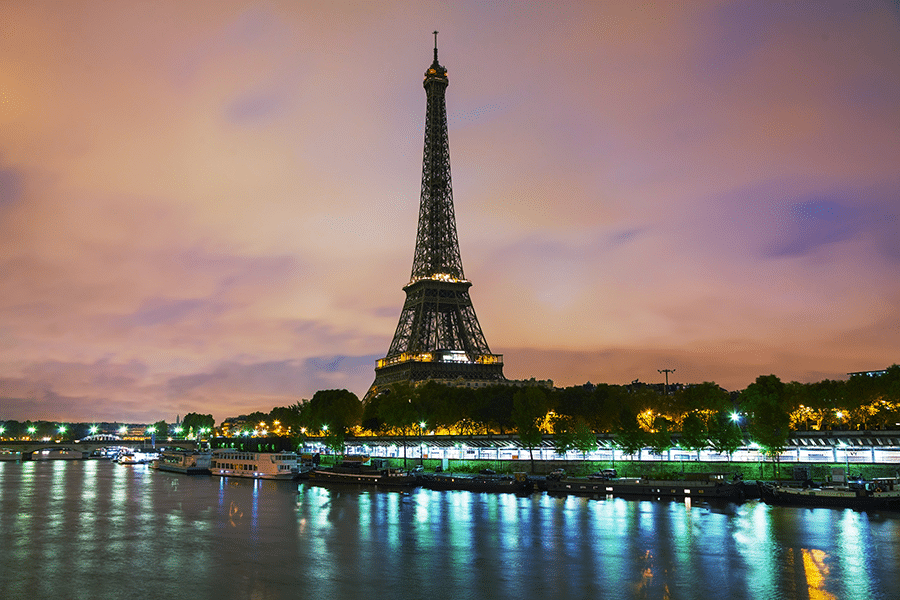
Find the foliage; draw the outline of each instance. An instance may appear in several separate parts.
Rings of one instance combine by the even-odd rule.
[[[758,444],[767,456],[779,456],[786,447],[790,431],[790,416],[785,407],[785,400],[787,389],[784,383],[775,375],[759,376],[741,395],[742,406],[749,413],[749,432],[752,440]]]
[[[207,428],[211,431],[214,428],[215,422],[211,414],[200,414],[191,412],[186,414],[181,424],[184,431],[184,436],[191,437],[198,435],[200,430]]]
[[[325,445],[336,452],[342,452],[345,439],[349,430],[359,424],[363,412],[361,400],[354,394],[344,389],[322,390],[315,393],[313,397],[303,408],[301,422],[305,421],[308,428],[323,433]]]
[[[543,389],[534,386],[530,386],[525,388],[517,390],[513,397],[513,409],[511,417],[517,434],[524,447],[529,450],[532,473],[534,470],[534,460],[533,449],[541,444],[544,435],[539,426],[548,410],[548,398]]]
[[[627,407],[623,407],[620,411],[614,427],[615,442],[616,446],[621,449],[624,453],[632,456],[636,454],[647,445],[647,440],[646,433],[640,426],[637,419],[637,414]]]
[[[688,451],[699,451],[705,448],[709,445],[707,425],[702,417],[695,411],[687,414],[682,421],[681,446]]]
[[[583,417],[574,418],[574,427],[572,433],[572,447],[582,453],[582,457],[585,458],[587,454],[596,450],[598,446],[596,433],[591,428],[587,421]]]
[[[671,421],[663,416],[658,416],[653,420],[652,429],[648,436],[648,445],[652,452],[657,455],[661,455],[673,446],[671,431]]]
[[[707,422],[708,439],[711,447],[715,452],[728,455],[730,458],[736,450],[742,446],[744,442],[743,433],[739,425],[733,421],[729,412],[725,410],[720,410],[709,418]]]

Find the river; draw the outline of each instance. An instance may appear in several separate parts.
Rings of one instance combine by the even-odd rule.
[[[424,490],[388,491],[342,486],[322,487],[301,483],[180,475],[102,461],[0,462],[0,595],[8,600],[148,598],[221,599],[485,599],[546,600],[557,598],[650,599],[887,599],[900,597],[900,514],[773,507],[754,501],[738,505],[691,502],[553,497],[540,493],[524,496]]]

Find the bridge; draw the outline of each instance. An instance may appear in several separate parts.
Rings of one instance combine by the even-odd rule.
[[[64,449],[82,451],[87,456],[96,450],[109,447],[124,447],[146,451],[163,448],[174,449],[195,450],[199,444],[193,440],[171,440],[157,441],[154,447],[150,439],[141,439],[133,440],[123,439],[121,440],[102,440],[82,441],[68,440],[58,442],[54,441],[26,440],[6,440],[0,441],[0,446],[21,452],[23,456],[45,450]]]

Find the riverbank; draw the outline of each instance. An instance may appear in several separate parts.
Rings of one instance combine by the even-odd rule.
[[[543,476],[557,469],[564,469],[570,476],[584,476],[606,469],[615,469],[620,477],[642,477],[650,479],[682,479],[686,474],[701,473],[721,473],[738,474],[746,480],[799,480],[810,479],[821,482],[831,481],[833,468],[839,468],[854,476],[858,475],[863,479],[871,479],[898,476],[899,465],[856,463],[849,465],[842,463],[785,463],[763,462],[756,463],[730,462],[664,461],[592,461],[570,460],[534,461],[533,472],[530,461],[510,460],[454,460],[450,459],[448,471],[462,473],[477,473],[487,468],[504,474],[523,472],[533,475]],[[412,469],[421,464],[425,471],[432,472],[442,468],[442,459],[406,459],[405,468]],[[404,458],[391,458],[387,460],[392,468],[404,468]],[[323,456],[323,463],[335,458]]]

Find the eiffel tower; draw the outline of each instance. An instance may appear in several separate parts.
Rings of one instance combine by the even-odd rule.
[[[410,281],[404,288],[406,298],[392,342],[386,356],[376,362],[375,379],[366,397],[372,396],[385,386],[398,382],[417,382],[427,380],[450,382],[460,380],[504,382],[502,356],[491,353],[475,313],[468,291],[471,284],[464,276],[457,235],[450,174],[450,160],[445,93],[448,83],[447,70],[438,63],[437,31],[435,37],[434,60],[425,73],[424,84],[427,99],[421,196],[416,245]]]

